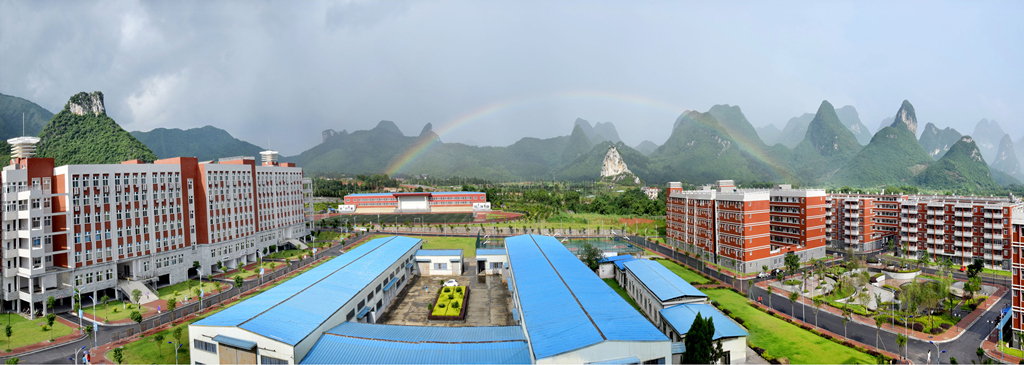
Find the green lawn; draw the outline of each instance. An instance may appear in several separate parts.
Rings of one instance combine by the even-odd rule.
[[[696,272],[688,268],[666,259],[654,259],[658,262],[691,284],[703,284],[709,281]]]
[[[162,299],[166,300],[175,297],[174,292],[177,291],[178,295],[176,296],[178,303],[182,303],[185,299],[186,293],[191,299],[195,298],[194,288],[198,287],[199,283],[198,280],[192,280],[164,287],[158,289],[158,296]],[[206,293],[210,293],[214,291],[214,284],[208,281],[203,281],[203,289]],[[191,283],[193,290],[188,289],[189,283]]]
[[[313,251],[309,250],[301,250],[298,249],[294,250],[285,250],[273,253],[266,256],[266,258],[281,259],[300,259],[304,255],[311,255]]]
[[[6,326],[9,320],[13,331],[12,335],[9,339],[0,334],[0,341],[3,345],[3,350],[16,348],[41,342],[48,341],[51,337],[51,330],[43,331],[41,326],[46,325],[46,321],[44,317],[40,317],[34,320],[28,320],[16,314],[0,314],[1,325]],[[55,321],[52,333],[53,338],[55,339],[72,333],[72,328]]]
[[[1008,347],[1006,346],[1006,342],[1000,342],[999,345],[999,349],[1003,351],[1005,354],[1013,356],[1020,358],[1024,358],[1024,352],[1017,348]]]
[[[1011,272],[1009,271],[1004,270],[1000,270],[984,268],[982,272],[985,273],[997,275],[1002,276],[1007,276],[1007,277],[1011,276]]]
[[[750,306],[745,297],[726,289],[703,290],[711,299],[720,303],[723,308],[727,308],[737,316],[744,319],[744,325],[749,332],[748,345],[764,348],[768,354],[777,358],[784,357],[788,358],[791,364],[835,364],[839,363],[848,364],[852,363],[865,364],[875,363],[875,359],[868,355],[833,342],[780,319],[773,317]]]
[[[644,315],[643,311],[621,286],[617,282],[616,280],[612,279],[602,279],[613,289],[625,300],[638,311],[642,315]]]
[[[129,318],[130,312],[137,310],[142,314],[147,313],[150,309],[143,306],[139,306],[134,304],[128,303],[127,304],[132,306],[132,308],[126,308],[126,305],[123,301],[111,300],[106,305],[100,304],[95,308],[95,315],[98,317],[103,319],[107,322],[113,322]],[[89,306],[82,309],[84,313],[91,314],[93,313],[93,307]]]

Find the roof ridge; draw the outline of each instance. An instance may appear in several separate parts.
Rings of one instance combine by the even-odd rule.
[[[582,304],[570,286],[565,281],[558,270],[549,259],[544,251],[536,241],[533,234],[528,235],[552,269],[562,282],[563,284],[577,303],[588,319],[601,336],[604,341],[608,340],[607,336],[603,332],[591,316],[589,312]]]
[[[650,263],[655,263],[655,261],[651,260],[645,260],[643,261],[648,261],[649,263],[645,262],[644,265],[651,269],[652,272],[662,278],[668,284],[681,292],[684,292],[684,290],[674,284],[669,280],[662,275],[656,270],[650,267]],[[658,265],[668,270],[668,268],[658,263]],[[680,279],[682,280],[681,276]],[[691,287],[693,287],[692,284]]]

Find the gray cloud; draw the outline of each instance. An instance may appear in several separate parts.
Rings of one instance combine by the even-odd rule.
[[[1024,134],[1022,97],[1024,28],[1016,18],[1024,4],[1017,2],[962,3],[958,2],[793,2],[760,4],[652,2],[470,2],[353,1],[345,2],[37,2],[0,1],[0,92],[22,96],[56,112],[77,91],[104,90],[109,113],[128,130],[215,125],[249,141],[294,155],[318,142],[321,129],[367,129],[382,119],[394,120],[407,134],[416,134],[425,123],[433,123],[443,140],[505,146],[524,136],[550,137],[569,133],[574,118],[614,122],[626,143],[635,144],[645,139],[663,142],[677,114],[686,109],[704,110],[719,102],[741,106],[753,125],[782,124],[791,117],[815,110],[823,98],[837,105],[855,104],[869,129],[895,112],[903,98],[913,101],[922,123],[931,122],[970,133],[979,118],[997,119],[1015,140]]]

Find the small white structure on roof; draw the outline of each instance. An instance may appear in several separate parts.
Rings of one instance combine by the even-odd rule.
[[[419,274],[426,276],[430,275],[445,276],[460,276],[463,272],[463,263],[464,261],[463,250],[459,249],[421,249],[416,252],[415,257]]]

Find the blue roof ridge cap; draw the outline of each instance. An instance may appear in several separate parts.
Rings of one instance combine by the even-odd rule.
[[[335,274],[355,262],[390,242],[400,236],[390,236],[388,240],[352,261],[337,269],[298,291],[290,296],[269,307],[265,310],[236,325],[236,327],[240,327],[245,324],[277,307],[305,291]]]
[[[534,244],[558,277],[569,293],[577,303],[581,310],[585,314],[592,325],[605,342],[608,338],[594,320],[590,313],[584,306],[575,293],[562,276],[558,269],[551,261],[547,254],[536,241],[533,234],[527,235]]]
[[[654,274],[663,279],[665,283],[676,289],[680,292],[685,293],[684,289],[679,287],[674,284],[667,278],[662,275],[657,270],[653,269],[650,265],[656,261],[650,260],[645,259],[643,260],[631,260],[624,263],[627,269],[630,269],[631,263],[643,264],[646,267]],[[646,282],[643,286],[647,287]],[[648,290],[654,291],[648,287]],[[659,264],[659,266],[664,267],[663,265]],[[640,279],[641,283],[644,282]],[[688,294],[683,296],[689,296]],[[671,297],[666,299],[672,299]]]

